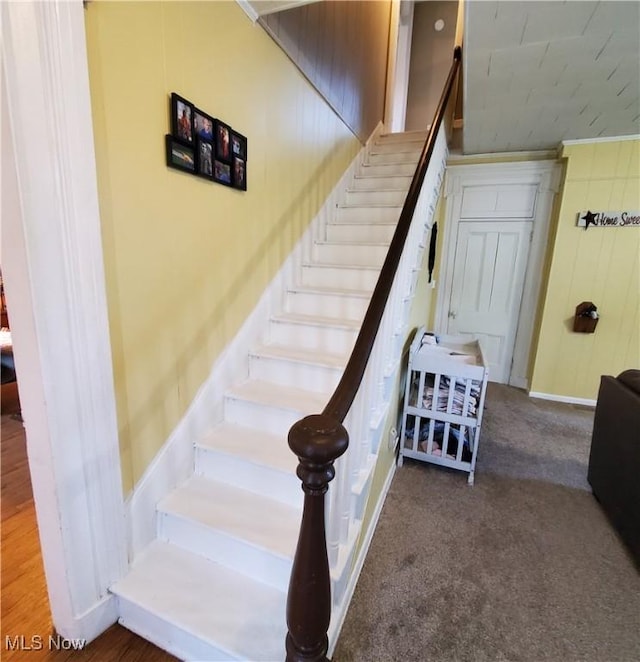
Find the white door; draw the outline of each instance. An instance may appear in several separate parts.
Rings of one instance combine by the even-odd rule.
[[[450,303],[446,327],[447,333],[473,336],[479,339],[489,366],[489,380],[506,384],[509,379],[533,223],[529,221],[506,221],[477,221],[459,222],[458,228]]]

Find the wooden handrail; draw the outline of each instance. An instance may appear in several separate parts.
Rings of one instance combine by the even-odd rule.
[[[324,496],[335,474],[334,461],[348,449],[348,433],[342,424],[354,400],[365,372],[398,267],[430,160],[461,59],[461,49],[458,45],[454,51],[452,64],[396,228],[353,350],[340,381],[322,414],[307,416],[293,425],[288,434],[289,446],[299,459],[297,474],[301,480],[304,493],[303,517],[290,580],[287,607],[288,633],[286,639],[287,662],[321,662],[325,660],[328,647],[328,630],[331,613],[331,592],[326,540],[324,508]]]

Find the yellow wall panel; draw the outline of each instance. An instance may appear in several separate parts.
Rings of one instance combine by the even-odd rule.
[[[635,210],[640,209],[640,175],[629,176],[625,181],[625,187],[621,203],[623,207]]]
[[[565,397],[592,400],[596,398],[601,374],[617,374],[625,369],[640,367],[640,227],[590,228],[586,230],[576,225],[578,212],[590,209],[596,211],[634,209],[640,208],[640,181],[632,165],[640,160],[640,140],[623,140],[565,146],[562,155],[566,160],[565,180],[562,188],[549,272],[540,323],[530,391]],[[583,301],[591,301],[597,305],[601,316],[594,334],[573,333],[572,324],[575,307]]]
[[[571,163],[571,178],[575,180],[578,179],[585,179],[587,180],[591,178],[591,173],[595,152],[595,144],[573,145],[566,147],[563,153],[569,159],[573,153],[579,153],[579,157],[575,161]]]
[[[591,179],[598,178],[610,178],[612,173],[616,172],[621,142],[602,142],[594,144],[592,167],[590,177]]]
[[[630,179],[635,179],[636,181],[640,179],[640,150],[637,146],[637,141],[631,144],[628,169],[627,177]]]
[[[236,333],[358,150],[360,143],[261,28],[255,27],[235,2],[95,2],[88,5],[85,15],[112,348],[124,487],[129,492],[180,420],[219,355]],[[174,90],[210,114],[228,123],[248,137],[248,192],[241,192],[165,167],[164,135],[170,131],[169,95]]]

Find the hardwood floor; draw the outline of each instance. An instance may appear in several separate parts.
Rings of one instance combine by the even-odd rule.
[[[9,662],[45,660],[59,662],[71,661],[78,662],[171,662],[177,659],[117,624],[112,627],[82,650],[64,650],[52,627],[26,453],[24,429],[20,420],[3,414],[1,424],[1,544],[1,631],[0,658]],[[58,643],[59,650],[49,643],[52,635],[52,644]]]

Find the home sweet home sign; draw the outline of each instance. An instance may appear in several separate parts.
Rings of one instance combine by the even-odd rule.
[[[598,227],[640,227],[640,211],[593,211],[587,210],[578,213],[577,226],[587,229],[591,226]]]

